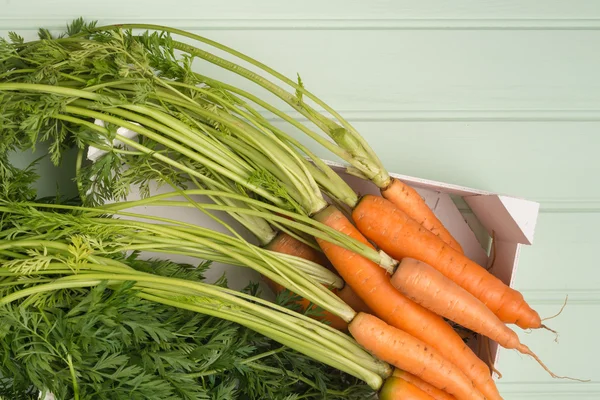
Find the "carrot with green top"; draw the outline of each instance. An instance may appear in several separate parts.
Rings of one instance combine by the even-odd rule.
[[[365,195],[353,211],[352,217],[361,233],[374,242],[384,251],[399,260],[408,257],[422,261],[430,265],[480,300],[505,323],[513,323],[524,329],[542,327],[540,315],[528,305],[520,292],[511,288],[478,264],[445,243],[437,236],[423,227],[392,203],[381,197]]]
[[[265,247],[270,250],[277,252],[295,256],[323,265],[327,265],[327,259],[324,254],[289,235],[284,232],[279,232],[275,238]],[[345,331],[348,324],[342,318],[324,309],[315,319],[329,323],[330,326],[341,331]],[[266,277],[262,277],[276,295],[282,292],[286,289],[284,286],[280,285]],[[302,312],[306,311],[310,308],[314,309],[315,305],[308,300],[301,297],[297,302]],[[333,288],[333,292],[337,294],[337,290]]]
[[[279,232],[275,238],[268,244],[264,247],[270,250],[299,257],[318,264],[324,266],[328,265],[328,261],[325,255],[321,252],[317,250],[284,232]]]
[[[176,28],[147,24],[120,24],[119,27],[125,28],[158,30],[192,39],[185,42],[174,40],[169,42],[178,50],[201,59],[240,76],[261,87],[280,99],[302,115],[332,140],[327,139],[310,127],[300,123],[266,100],[234,85],[219,81],[200,74],[194,74],[197,80],[214,86],[234,97],[247,108],[244,99],[256,104],[288,123],[349,164],[347,172],[370,181],[377,186],[384,197],[388,198],[433,232],[461,252],[460,245],[431,211],[416,192],[398,180],[391,177],[376,153],[361,135],[356,128],[330,106],[306,88],[300,78],[293,80],[256,59],[226,45],[199,35]],[[199,43],[217,49],[232,56],[227,59],[195,45]],[[251,64],[255,70],[266,72],[264,76],[236,62],[241,59],[244,64]],[[305,97],[329,114],[325,115],[306,102]],[[309,157],[322,168],[322,161],[310,154]],[[345,196],[339,196],[343,191],[334,191],[337,197],[345,201]],[[265,123],[270,129],[276,130],[271,124]],[[96,29],[103,30],[112,28],[109,26]],[[352,196],[346,199],[352,201]],[[293,140],[294,146],[298,142]]]
[[[363,300],[375,315],[390,325],[411,335],[436,351],[465,374],[489,400],[501,399],[487,366],[463,341],[450,325],[439,316],[410,300],[393,287],[386,272],[376,264],[357,254],[323,240],[316,239],[330,261],[344,280]],[[315,215],[316,219],[333,228],[370,246],[369,242],[341,212],[332,206]]]
[[[287,234],[280,232],[273,241],[266,246],[267,249],[283,253],[300,257],[327,267],[329,262],[324,254]],[[372,312],[364,302],[352,289],[350,285],[345,284],[342,289],[331,289],[335,294],[353,309],[357,312]],[[347,329],[347,323],[337,316],[326,311],[316,319],[324,321],[330,321],[330,326],[342,331]],[[263,278],[276,295],[286,289],[282,286],[263,276]],[[312,305],[307,299],[301,299],[298,303],[303,311],[307,310]]]

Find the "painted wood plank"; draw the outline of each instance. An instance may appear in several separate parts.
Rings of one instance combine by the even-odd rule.
[[[600,31],[501,31],[497,30],[444,32],[428,30],[410,31],[286,31],[275,34],[270,31],[252,31],[220,30],[198,32],[249,54],[291,77],[300,73],[307,87],[335,108],[346,113],[354,112],[364,119],[391,119],[432,118],[457,117],[526,119],[557,118],[572,120],[593,118],[600,119],[600,76],[596,73],[600,68],[600,57],[595,50],[600,42]],[[223,72],[199,62],[196,67],[217,77],[228,77]]]
[[[428,31],[376,31],[286,32],[276,35],[260,31],[253,31],[240,35],[233,31],[217,31],[204,34],[247,53],[291,77],[299,73],[308,89],[313,91],[337,110],[367,112],[374,111],[400,114],[463,111],[477,113],[504,111],[519,113],[527,112],[535,118],[536,112],[548,113],[557,110],[567,113],[597,110],[600,102],[600,78],[595,72],[600,66],[600,58],[593,50],[600,41],[600,32],[577,31],[549,32],[454,31],[450,32]]]
[[[101,2],[82,2],[74,0],[57,0],[41,2],[34,0],[0,0],[3,11],[1,19],[8,20],[22,19],[27,21],[42,20],[57,20],[84,15],[96,18],[111,19],[122,18],[171,20],[175,19],[188,20],[233,19],[273,19],[277,18],[306,19],[350,19],[365,20],[376,19],[380,20],[399,19],[491,19],[566,19],[570,18],[589,19],[600,17],[600,10],[594,0],[576,0],[568,2],[557,0],[551,0],[541,3],[535,0],[510,0],[506,1],[494,0],[458,0],[450,3],[442,0],[427,0],[416,2],[408,0],[380,0],[370,1],[367,7],[362,0],[332,0],[325,2],[317,0],[306,0],[301,3],[292,4],[275,0],[263,0],[248,2],[235,0],[209,1],[179,0],[174,7],[163,8],[161,3],[138,0],[128,1],[109,0]]]
[[[408,175],[437,180],[529,199],[541,202],[541,212],[582,211],[600,210],[600,186],[593,183],[600,172],[597,150],[600,140],[598,133],[600,122],[569,122],[453,121],[392,121],[374,122],[360,121],[352,123],[369,142],[379,155],[388,170]],[[320,157],[333,158],[331,154],[307,141]],[[276,124],[282,128],[287,125]]]
[[[576,384],[562,383],[551,384],[536,382],[522,382],[524,383],[501,384],[503,398],[506,400],[549,400],[547,399],[557,400],[561,399],[570,400],[575,398],[578,400],[597,400],[600,392],[600,386],[597,382],[582,384]]]
[[[578,113],[597,110],[600,105],[600,77],[596,72],[600,67],[600,58],[594,50],[600,41],[600,32],[577,31],[549,32],[454,31],[450,32],[428,31],[363,31],[312,31],[308,32],[290,31],[275,35],[263,31],[239,32],[225,31],[198,32],[243,51],[292,78],[299,73],[308,89],[313,91],[337,110],[410,115],[409,113],[463,111],[484,114],[489,111],[527,113],[534,118],[539,111],[545,114],[559,109],[565,118],[578,118]],[[231,75],[198,62],[198,68],[223,78]],[[572,117],[568,117],[570,112],[577,113]]]
[[[600,233],[597,228],[600,221],[600,214],[569,214],[542,213],[539,217],[535,240],[533,246],[523,246],[521,250],[519,265],[515,286],[521,290],[532,295],[532,300],[537,298],[539,302],[548,302],[553,298],[555,303],[561,303],[565,295],[573,291],[572,299],[585,302],[587,297],[598,300],[600,292],[600,276],[597,263],[597,247],[600,242]]]

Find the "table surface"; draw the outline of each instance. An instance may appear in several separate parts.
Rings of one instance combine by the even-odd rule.
[[[317,94],[348,119],[372,145],[390,171],[524,197],[542,203],[533,246],[523,248],[515,285],[543,317],[556,313],[568,293],[570,301],[562,314],[547,324],[561,332],[558,344],[549,332],[519,333],[520,337],[558,374],[593,379],[588,384],[550,378],[534,361],[513,351],[503,351],[498,369],[503,373],[499,389],[506,399],[600,399],[600,369],[596,364],[595,328],[600,327],[600,281],[596,253],[600,237],[600,197],[598,147],[600,143],[600,1],[519,0],[399,1],[322,1],[283,2],[274,0],[178,1],[171,4],[154,0],[136,1],[0,0],[0,36],[13,29],[30,39],[39,26],[60,30],[68,21],[79,16],[104,23],[131,22],[152,22],[190,29],[237,48],[290,76],[299,73],[307,88]],[[43,172],[58,177],[68,189],[68,174],[45,166]],[[208,75],[225,76],[210,66],[201,66]],[[54,191],[54,180],[49,179],[42,191]],[[332,159],[330,154],[320,151],[318,155]]]

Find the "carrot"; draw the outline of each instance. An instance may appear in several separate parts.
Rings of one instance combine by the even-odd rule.
[[[433,233],[450,246],[462,254],[463,250],[459,243],[446,228],[415,189],[396,178],[392,178],[390,184],[385,188],[380,191],[383,197],[388,200],[425,228]]]
[[[341,290],[337,291],[337,296],[341,299],[353,309],[357,312],[363,312],[372,314],[373,312],[369,307],[353,290],[350,285],[346,284]]]
[[[285,254],[296,256],[325,266],[328,262],[325,255],[317,251],[311,247],[284,232],[279,232],[271,242],[264,246],[266,249]],[[276,283],[268,278],[263,276],[264,279],[271,289],[277,294],[282,291],[284,287],[276,284]]]
[[[398,368],[394,368],[393,377],[399,378],[404,380],[410,383],[429,395],[432,399],[437,400],[456,400],[456,398],[448,393],[433,386],[416,376]]]
[[[530,350],[527,346],[521,343],[517,334],[507,326],[490,310],[480,301],[472,295],[429,265],[411,258],[403,258],[391,280],[392,284],[402,293],[412,300],[435,313],[451,320],[498,343],[502,347],[509,349],[515,349],[523,354],[532,356],[541,366],[555,378],[559,378],[544,365],[537,355]]]
[[[319,252],[302,242],[283,232],[280,232],[271,243],[266,246],[267,249],[287,254],[294,255],[325,266],[330,266],[329,262],[324,254]],[[370,312],[369,307],[354,292],[349,285],[345,285],[340,291],[334,290],[335,293],[347,304],[356,311]],[[318,319],[330,321],[333,328],[343,331],[347,329],[347,323],[339,317],[334,315],[328,311],[324,311],[323,317]],[[286,288],[265,277],[263,277],[266,282],[276,295],[281,292]],[[309,301],[305,299],[301,299],[298,303],[303,311],[307,309],[310,305]]]
[[[487,366],[463,341],[450,325],[437,315],[410,300],[393,287],[386,272],[375,263],[351,251],[317,238],[317,241],[334,267],[345,281],[377,316],[389,324],[408,333],[437,351],[464,372],[475,384],[480,391],[490,400],[501,399]],[[334,207],[328,207],[313,217],[319,221],[372,247],[367,240],[345,216]]]
[[[519,343],[518,336],[478,299],[426,263],[410,258],[403,258],[391,279],[393,286],[410,299],[437,314],[455,322],[473,331],[486,336],[505,348],[514,349],[518,347]]]
[[[524,329],[541,327],[541,320],[538,313],[527,304],[521,293],[509,287],[478,264],[446,244],[437,236],[424,228],[392,203],[382,197],[365,195],[353,210],[352,217],[361,233],[373,241],[386,253],[398,260],[408,257],[423,261],[436,269],[480,300],[505,323],[513,323]]]
[[[328,261],[325,255],[306,244],[289,235],[284,232],[279,232],[273,240],[264,247],[270,250],[282,253],[299,257],[316,263],[324,266],[328,264]]]
[[[265,247],[270,250],[303,258],[321,265],[327,265],[328,261],[325,255],[317,251],[306,244],[283,232],[279,232],[275,238]],[[324,309],[319,316],[315,316],[315,319],[325,322],[328,321],[333,328],[342,331],[347,330],[347,323],[341,318]],[[263,278],[267,284],[276,295],[287,289],[283,286],[278,284],[267,277],[263,276]],[[310,308],[314,309],[316,306],[306,299],[301,297],[297,302],[303,312]],[[335,288],[333,291],[336,292]]]
[[[393,376],[386,379],[385,383],[379,393],[379,400],[435,400],[434,398],[417,387],[403,379]]]
[[[359,312],[349,325],[349,331],[356,341],[368,351],[378,358],[415,375],[439,389],[444,390],[453,395],[459,400],[486,399],[483,395],[479,392],[468,377],[458,368],[443,357],[438,351],[407,333],[388,324],[373,315]]]

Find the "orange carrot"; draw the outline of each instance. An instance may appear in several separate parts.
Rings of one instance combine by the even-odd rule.
[[[472,295],[429,265],[411,258],[403,258],[391,280],[392,284],[402,293],[412,300],[435,313],[489,338],[507,349],[515,349],[523,354],[532,356],[548,372],[554,377],[558,377],[547,368],[536,355],[525,345],[521,343],[517,334],[507,326],[491,311],[480,301]]]
[[[396,178],[392,178],[390,184],[385,189],[381,189],[381,193],[383,197],[391,202],[426,229],[430,231],[450,246],[462,254],[463,250],[459,243],[446,228],[415,189]]]
[[[342,289],[336,292],[337,296],[341,299],[353,309],[357,312],[363,312],[372,314],[373,312],[368,306],[352,289],[350,285],[346,284]]]
[[[279,232],[275,238],[265,247],[270,250],[277,252],[296,256],[323,265],[327,265],[328,261],[325,255],[317,251],[306,244],[283,232]],[[317,320],[330,322],[330,326],[341,331],[347,330],[347,323],[341,318],[326,310],[322,310],[321,315],[315,317]],[[267,284],[276,295],[285,290],[284,286],[278,284],[264,275],[263,278]],[[316,306],[306,299],[301,297],[297,303],[300,307],[302,311],[306,311],[310,307],[315,308]],[[335,288],[333,291],[336,292]]]
[[[403,370],[395,368],[393,373],[393,377],[399,378],[404,380],[410,383],[429,395],[435,400],[456,400],[456,398],[448,393],[433,386],[418,377]]]
[[[317,251],[311,247],[284,232],[279,232],[272,241],[265,246],[264,247],[269,250],[285,254],[296,256],[321,265],[326,265],[328,261],[325,255]],[[283,290],[283,286],[277,284],[273,281],[265,276],[263,276],[265,281],[273,291],[277,294]]]
[[[353,252],[317,238],[317,241],[335,268],[345,281],[377,316],[389,324],[408,333],[437,351],[458,368],[473,381],[479,390],[490,400],[501,399],[487,366],[462,340],[458,334],[442,318],[410,300],[393,287],[386,272],[375,263]],[[372,247],[366,239],[342,213],[334,207],[329,207],[314,216],[315,219]]]
[[[439,389],[444,390],[453,395],[459,400],[486,399],[483,395],[478,391],[471,380],[458,368],[443,357],[438,351],[407,333],[388,324],[373,315],[359,312],[349,325],[349,331],[356,341],[368,351],[380,359],[396,367],[407,371],[415,375]]]
[[[279,232],[273,240],[264,247],[270,250],[282,253],[299,257],[316,263],[324,266],[328,264],[328,261],[325,255],[306,244],[289,235],[284,232]]]
[[[400,378],[394,376],[387,378],[382,388],[379,393],[379,400],[435,400],[434,398],[409,382]]]
[[[541,320],[538,313],[527,304],[521,293],[509,287],[478,264],[444,243],[440,238],[424,228],[392,203],[382,197],[365,195],[353,211],[352,217],[361,233],[373,241],[386,253],[398,260],[408,257],[423,261],[436,269],[480,300],[505,323],[513,323],[524,329],[541,327]]]
[[[327,267],[335,273],[335,270],[325,255],[282,231],[265,247],[270,250],[303,258],[323,266]],[[343,301],[356,311],[371,312],[368,306],[356,294],[349,285],[345,285],[341,290],[335,292]],[[274,292],[279,293],[283,287],[279,285],[274,286],[274,281],[268,284]]]

